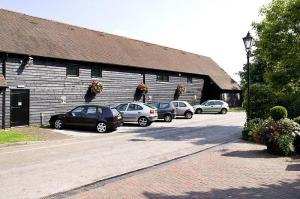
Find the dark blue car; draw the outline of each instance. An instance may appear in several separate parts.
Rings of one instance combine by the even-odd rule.
[[[88,128],[96,129],[98,132],[103,133],[107,132],[107,130],[111,129],[115,129],[123,124],[123,118],[119,112],[115,109],[109,107],[92,105],[82,105],[84,106],[79,106],[68,112],[64,114],[52,115],[49,121],[51,127],[58,129],[62,129],[63,127]]]
[[[158,102],[150,101],[152,102],[148,102],[147,104],[155,107],[156,109],[157,107],[158,119],[162,119],[167,122],[171,122],[176,116],[176,109],[174,105],[170,102]]]

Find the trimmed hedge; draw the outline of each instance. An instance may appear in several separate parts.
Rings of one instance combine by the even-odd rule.
[[[282,119],[287,118],[288,113],[286,108],[282,106],[275,106],[271,108],[270,111],[270,115],[273,119],[277,121],[278,120]]]

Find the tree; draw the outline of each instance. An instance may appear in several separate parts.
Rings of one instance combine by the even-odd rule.
[[[258,38],[255,42],[254,61],[251,65],[250,74],[250,83],[264,83],[276,96],[276,104],[285,106],[291,114],[290,116],[293,117],[299,116],[300,112],[300,0],[273,0],[271,3],[263,7],[260,12],[263,18],[261,22],[253,23],[253,26],[256,32]],[[242,85],[246,86],[246,69],[244,66],[244,71],[240,73]]]

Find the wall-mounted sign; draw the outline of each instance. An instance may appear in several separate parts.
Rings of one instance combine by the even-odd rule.
[[[61,96],[60,102],[62,103],[60,104],[66,104],[66,96]]]
[[[17,88],[25,88],[25,85],[17,85]]]

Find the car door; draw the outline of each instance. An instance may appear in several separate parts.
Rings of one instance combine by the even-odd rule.
[[[208,101],[205,106],[205,112],[214,112],[215,110],[215,105],[214,101]]]
[[[214,106],[214,112],[221,112],[222,107],[223,103],[220,101],[214,101],[215,105]]]
[[[179,106],[179,102],[172,102],[176,109],[176,114],[177,116],[181,115],[180,112]]]
[[[82,126],[82,117],[84,114],[86,110],[86,107],[84,106],[80,106],[78,107],[77,107],[71,111],[67,113],[64,121],[65,125],[70,126]]]
[[[89,106],[88,108],[87,106],[85,113],[82,115],[81,120],[80,122],[82,127],[89,127],[91,128],[96,127],[98,120],[99,114],[96,106]]]
[[[139,105],[135,104],[129,104],[129,105],[126,111],[127,112],[128,120],[132,122],[136,122],[141,115],[142,115],[143,107]]]
[[[121,104],[116,107],[116,108],[122,115],[124,123],[125,122],[129,121],[128,120],[127,110],[126,112],[128,105],[128,103],[124,103],[126,104]]]
[[[184,114],[188,108],[186,104],[183,102],[179,102],[179,105],[180,115],[184,115]]]

